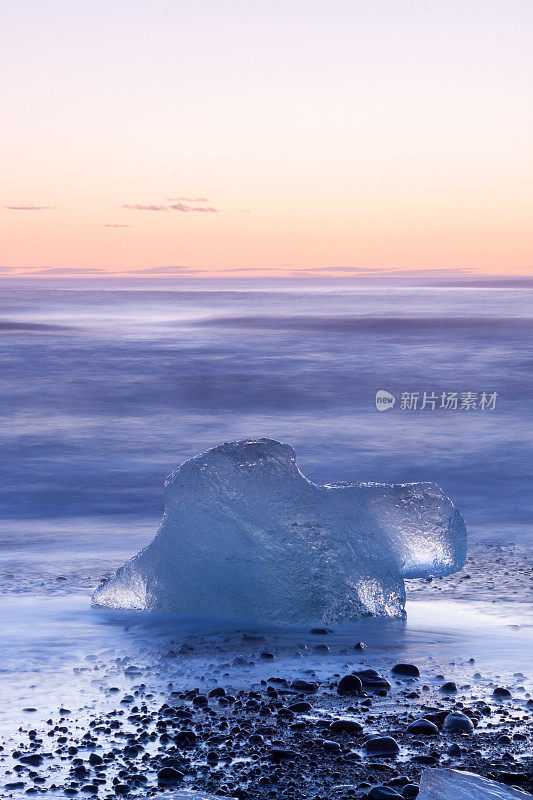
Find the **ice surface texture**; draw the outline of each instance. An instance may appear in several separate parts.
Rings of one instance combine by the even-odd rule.
[[[524,800],[532,795],[471,773],[458,771],[450,769],[437,768],[426,770],[422,773],[418,800],[474,800],[516,800],[520,798]]]
[[[439,487],[432,483],[397,484],[363,483],[317,485],[308,480],[297,468],[293,447],[265,438],[222,444],[182,464],[165,481],[165,512],[156,538],[94,592],[94,603],[110,607],[170,611],[189,616],[204,616],[277,622],[309,622],[340,623],[367,614],[398,616],[404,614],[404,578],[449,575],[463,566],[466,554],[466,529],[461,515]]]

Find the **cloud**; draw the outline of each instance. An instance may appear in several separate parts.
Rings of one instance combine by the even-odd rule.
[[[166,211],[169,209],[165,206],[161,205],[153,205],[131,204],[124,204],[120,207],[127,210],[150,211]]]
[[[102,225],[97,225],[94,227],[114,228],[129,228],[132,226],[128,224],[100,224]]]
[[[357,275],[362,277],[367,276],[410,277],[436,277],[440,276],[445,277],[476,275],[480,273],[474,268],[467,267],[457,268],[433,268],[413,269],[382,267],[363,267],[341,266],[307,267],[302,267],[300,270],[291,265],[291,276],[306,275],[327,275],[333,273],[335,277],[339,275]]]
[[[20,211],[39,211],[56,209],[56,206],[47,206],[25,205],[5,205],[4,208],[9,210]]]
[[[151,204],[147,205],[139,204],[124,204],[120,207],[127,210],[146,211],[176,211],[184,213],[219,213],[221,210],[211,206],[194,206],[179,202],[174,202],[169,205],[163,205]],[[199,200],[194,202],[201,202]]]
[[[175,274],[179,275],[182,274],[200,274],[205,272],[207,270],[184,266],[162,266],[158,267],[144,268],[133,270],[128,270],[128,274],[168,274],[166,275]]]
[[[274,267],[240,267],[228,268],[223,271],[226,272],[232,272],[230,273],[239,272],[266,272],[271,273],[277,271],[283,271],[285,275],[286,268],[284,267],[272,266]]]
[[[38,275],[102,275],[111,274],[104,270],[96,268],[43,268],[29,274]]]
[[[191,206],[180,203],[177,203],[170,205],[170,209],[186,213],[190,212],[211,213],[219,213],[219,209],[213,207],[199,206]]]
[[[347,266],[328,266],[326,267],[307,267],[301,268],[307,272],[338,272],[362,274],[381,272],[382,270],[378,268],[370,268]]]

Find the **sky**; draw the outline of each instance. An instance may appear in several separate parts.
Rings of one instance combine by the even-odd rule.
[[[471,274],[524,275],[533,272],[533,91],[533,3],[529,0],[340,0],[90,0],[2,0],[1,83],[0,275],[122,275],[373,274],[436,270]]]

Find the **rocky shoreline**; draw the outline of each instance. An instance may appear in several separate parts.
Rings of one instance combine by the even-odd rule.
[[[244,634],[241,650],[230,662],[214,659],[197,678],[197,686],[181,690],[174,679],[163,691],[158,677],[170,662],[185,663],[196,658],[195,647],[184,640],[164,655],[156,671],[117,658],[111,670],[95,662],[91,667],[99,681],[98,695],[76,712],[62,707],[41,726],[32,726],[32,708],[25,709],[29,722],[1,744],[0,759],[2,798],[17,798],[30,795],[53,797],[144,798],[162,795],[172,789],[191,789],[238,798],[302,800],[416,798],[421,771],[439,765],[469,771],[533,793],[533,762],[531,740],[533,701],[523,685],[525,675],[515,674],[511,685],[496,685],[492,681],[465,683],[449,681],[445,671],[429,675],[415,664],[396,664],[386,670],[372,668],[363,643],[354,644],[351,655],[361,663],[343,671],[332,671],[328,678],[301,663],[292,676],[286,668],[277,672],[276,649],[264,644],[260,635]],[[330,652],[328,629],[314,629],[310,635],[315,644],[300,646],[318,656]],[[234,670],[249,673],[244,685],[233,680]],[[261,678],[254,670],[256,664],[262,665]],[[120,687],[119,677],[129,685]],[[266,678],[265,665],[272,668]]]

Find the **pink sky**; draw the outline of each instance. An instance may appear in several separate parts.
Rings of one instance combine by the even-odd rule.
[[[0,267],[4,275],[109,273],[160,274],[201,269],[208,274],[244,274],[245,266],[281,274],[335,267],[342,271],[460,269],[492,274],[531,274],[533,263],[532,141],[533,7],[530,0],[364,0],[272,0],[199,0],[189,3],[168,0],[74,3],[63,0],[5,0],[3,11],[2,152],[4,157],[0,190]]]

